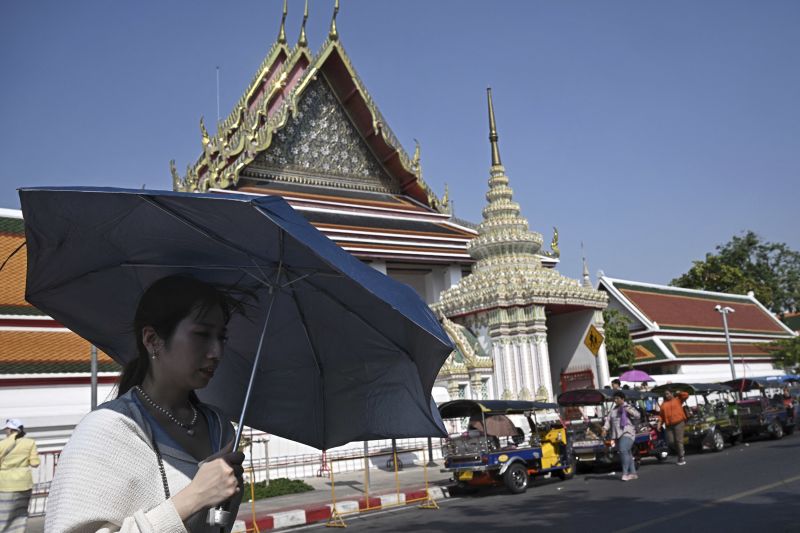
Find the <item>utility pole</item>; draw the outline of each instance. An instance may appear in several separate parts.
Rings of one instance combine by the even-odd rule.
[[[731,370],[732,379],[737,379],[734,362],[727,320],[727,315],[736,311],[732,308],[726,306],[716,305],[715,310],[721,314],[723,319],[723,323],[727,347],[729,362]]]

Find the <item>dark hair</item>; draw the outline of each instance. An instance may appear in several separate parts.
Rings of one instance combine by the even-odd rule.
[[[213,286],[186,275],[173,275],[161,279],[155,282],[145,291],[140,300],[135,315],[133,327],[138,352],[138,356],[126,364],[118,383],[118,397],[123,395],[134,386],[141,385],[148,372],[150,364],[149,354],[142,340],[142,329],[147,326],[152,327],[161,339],[168,344],[179,322],[194,312],[201,314],[216,306],[221,307],[226,324],[230,317],[231,304],[227,297]]]
[[[620,398],[624,400],[625,400],[626,396],[625,395],[622,391],[617,391],[613,393],[613,398]]]
[[[23,437],[27,434],[26,433],[24,429],[24,426],[20,425],[16,432],[15,440]]]
[[[621,385],[621,381],[619,379],[615,379],[610,383],[614,384]]]

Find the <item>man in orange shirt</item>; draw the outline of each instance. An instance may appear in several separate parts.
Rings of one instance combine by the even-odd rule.
[[[689,395],[687,392],[679,392],[675,394],[670,390],[664,391],[664,401],[660,408],[658,430],[660,431],[664,425],[666,428],[666,436],[670,447],[677,452],[678,458],[677,465],[685,465],[684,454],[684,434],[685,422],[687,419],[684,409],[684,403]]]

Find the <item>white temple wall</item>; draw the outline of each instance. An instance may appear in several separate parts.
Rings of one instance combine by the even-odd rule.
[[[440,293],[444,290],[445,274],[443,267],[433,267],[429,273],[425,274],[425,285],[423,297],[424,301],[429,305],[439,300]]]
[[[550,355],[551,377],[556,394],[560,392],[560,376],[562,372],[588,367],[592,370],[596,386],[604,387],[605,383],[598,383],[598,376],[597,361],[595,357],[583,342],[594,317],[594,310],[582,310],[569,313],[549,316],[547,320],[548,331],[547,336]]]
[[[43,452],[62,449],[76,425],[91,410],[91,387],[85,384],[75,385],[50,385],[7,387],[0,388],[0,419],[17,418],[23,421],[26,430],[37,443],[38,449]],[[115,386],[111,384],[100,384],[98,388],[98,405],[112,398],[115,393]],[[58,398],[55,404],[53,398]]]

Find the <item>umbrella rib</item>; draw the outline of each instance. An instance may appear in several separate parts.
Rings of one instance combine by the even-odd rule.
[[[304,333],[311,350],[312,355],[320,376],[321,397],[322,407],[322,419],[321,423],[322,427],[321,435],[322,437],[323,449],[325,449],[326,434],[325,425],[326,418],[325,399],[325,382],[323,378],[323,367],[316,347],[309,333],[306,318],[298,301],[295,291],[290,289],[292,300],[297,310]]]
[[[180,215],[173,210],[161,204],[151,197],[140,194],[138,196],[144,201],[161,210],[178,221],[184,224],[196,232],[222,245],[241,253],[249,258],[255,263],[254,259],[250,253],[213,232],[207,229],[202,227]]]

